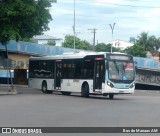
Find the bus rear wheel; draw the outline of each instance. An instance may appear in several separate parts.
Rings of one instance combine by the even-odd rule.
[[[89,97],[89,87],[87,83],[83,84],[82,87],[81,96],[87,98]]]
[[[43,81],[42,83],[42,87],[41,88],[43,93],[48,93],[47,89],[47,85],[46,81]]]

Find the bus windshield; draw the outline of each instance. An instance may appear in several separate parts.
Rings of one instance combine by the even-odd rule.
[[[133,62],[125,61],[111,60],[107,63],[109,63],[109,67],[108,71],[109,79],[112,81],[117,82],[115,81],[119,82],[118,81],[120,82],[125,81],[123,82],[128,81],[133,81],[134,79],[134,67]]]

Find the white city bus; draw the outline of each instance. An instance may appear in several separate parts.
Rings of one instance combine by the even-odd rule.
[[[93,94],[93,95],[100,94],[104,96],[108,95],[111,100],[115,94],[130,94],[134,93],[135,87],[135,68],[134,64],[133,57],[129,55],[118,53],[86,53],[82,53],[64,54],[60,55],[41,57],[31,57],[29,61],[29,87],[41,89],[43,93],[51,93],[54,91],[59,91],[65,95],[69,95],[73,92],[81,93],[81,97],[88,97]]]

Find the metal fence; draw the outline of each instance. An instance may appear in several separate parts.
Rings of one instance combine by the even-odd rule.
[[[74,49],[61,47],[62,46],[52,46],[41,44],[32,43],[19,41],[20,42],[17,42],[13,40],[11,40],[7,45],[8,51],[10,52],[23,53],[33,55],[37,55],[41,56],[48,55],[57,55],[68,52],[72,52],[76,51]],[[4,46],[0,44],[0,50],[5,50],[5,47]],[[76,50],[77,51],[81,51],[83,50],[77,49]]]
[[[160,70],[160,62],[155,60],[151,58],[146,58],[138,57],[134,57],[134,59],[137,63],[137,67],[151,69],[156,69]]]

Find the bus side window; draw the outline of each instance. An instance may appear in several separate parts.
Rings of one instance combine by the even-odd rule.
[[[63,73],[63,78],[65,79],[69,79],[73,78],[72,64],[71,66],[72,63],[69,61],[68,61],[64,62],[62,69],[63,71],[62,75]]]
[[[94,65],[93,61],[86,61],[88,62],[84,62],[84,78],[91,79],[89,78],[93,78],[93,69]]]
[[[74,79],[78,79],[82,78],[82,69],[81,71],[82,67],[82,60],[78,59],[76,59],[72,61],[72,65],[73,77]]]

